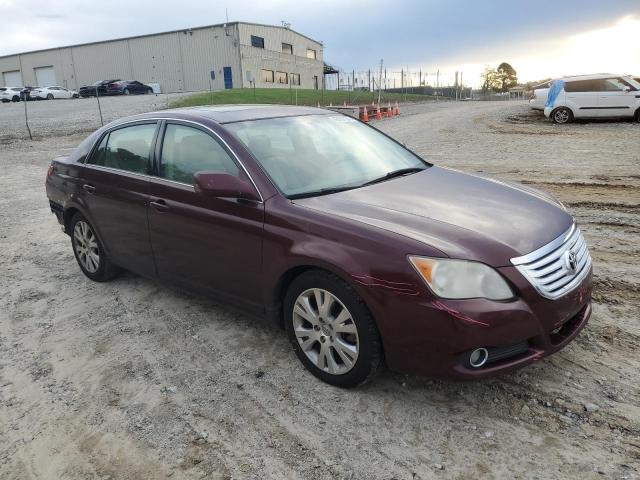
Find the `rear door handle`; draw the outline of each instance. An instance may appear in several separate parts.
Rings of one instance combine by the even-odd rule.
[[[89,184],[84,184],[82,187],[82,189],[89,193],[94,193],[96,189],[95,187]]]
[[[169,209],[169,207],[164,200],[160,199],[153,201],[150,202],[150,205],[154,207],[156,210],[161,212]]]

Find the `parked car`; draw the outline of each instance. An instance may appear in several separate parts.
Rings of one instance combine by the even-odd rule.
[[[547,82],[533,87],[531,97],[529,102],[531,109],[543,111],[547,99],[547,95],[549,90],[550,82]]]
[[[20,99],[24,101],[25,100],[29,101],[38,99],[34,96],[31,96],[31,91],[37,89],[42,88],[38,86],[27,86],[23,88],[22,87],[20,94]]]
[[[592,118],[633,117],[640,122],[640,83],[636,82],[632,77],[609,74],[596,74],[570,77],[554,80],[549,90],[544,112],[545,116],[555,123],[563,124],[570,122],[576,118]]]
[[[20,93],[22,89],[21,87],[0,87],[0,100],[2,103],[13,102],[20,102]]]
[[[39,99],[53,100],[54,99],[65,99],[78,98],[79,96],[78,92],[59,86],[49,86],[47,87],[40,87],[31,91],[30,93],[32,97]]]
[[[100,282],[113,278],[121,268],[225,299],[258,314],[268,314],[285,327],[297,357],[312,374],[333,385],[352,388],[369,378],[383,360],[391,370],[460,379],[478,379],[525,366],[561,349],[576,337],[591,315],[592,267],[587,245],[572,216],[550,195],[525,186],[434,166],[378,130],[348,116],[322,109],[287,106],[223,106],[172,110],[139,115],[115,121],[93,133],[68,156],[53,159],[45,183],[51,209],[68,235],[80,269],[88,278]]]
[[[117,79],[110,80],[102,80],[98,81],[93,84],[88,86],[84,86],[80,87],[79,92],[80,97],[87,97],[96,96],[97,93],[100,96],[107,95],[106,89],[108,84],[120,81]]]
[[[118,95],[141,94],[152,94],[154,90],[150,86],[134,80],[124,80],[113,82],[106,85],[106,95]]]

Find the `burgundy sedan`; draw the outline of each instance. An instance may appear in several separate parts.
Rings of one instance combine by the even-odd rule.
[[[284,106],[228,106],[172,110],[135,116],[113,122],[90,135],[71,155],[53,160],[45,183],[51,208],[69,237],[80,268],[93,281],[107,281],[124,269],[239,304],[254,313],[271,316],[285,327],[298,358],[311,373],[334,386],[352,387],[370,378],[383,361],[392,370],[449,378],[477,379],[522,367],[565,347],[585,325],[591,313],[591,258],[580,230],[562,205],[545,193],[526,187],[434,166],[381,132],[353,118],[322,109]]]

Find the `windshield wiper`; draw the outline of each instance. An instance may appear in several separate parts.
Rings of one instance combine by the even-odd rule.
[[[366,182],[360,185],[361,187],[378,183],[394,178],[425,170],[425,168],[421,167],[408,167],[410,168],[405,168],[392,171],[380,177]]]
[[[325,195],[344,191],[353,189],[358,187],[361,185],[349,185],[351,186],[346,186],[329,188],[325,188],[313,191],[305,192],[289,195],[288,196],[289,199],[296,199],[310,197]]]

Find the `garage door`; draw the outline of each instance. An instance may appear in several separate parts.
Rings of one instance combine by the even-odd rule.
[[[22,86],[22,79],[20,71],[10,71],[6,72],[3,72],[4,85],[8,87],[13,87]]]
[[[54,68],[51,65],[46,67],[40,67],[34,68],[36,78],[36,82],[38,86],[52,86],[57,85],[56,80]]]

